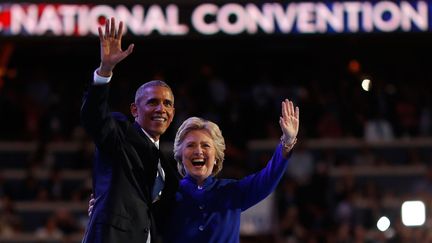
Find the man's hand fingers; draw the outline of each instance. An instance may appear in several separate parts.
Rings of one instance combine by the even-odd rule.
[[[115,37],[116,32],[115,23],[115,19],[113,18],[111,18],[111,28],[110,32],[111,30],[110,35],[111,37]]]
[[[102,32],[102,27],[99,26],[98,28],[99,38],[101,42],[104,40],[103,31]]]
[[[128,55],[131,53],[132,53],[134,46],[134,44],[130,44],[125,52],[126,52],[127,56]]]
[[[120,40],[122,39],[123,31],[123,21],[120,21],[119,26],[118,32],[116,36],[118,36],[116,37]]]
[[[106,19],[105,28],[105,32],[104,39],[108,37],[110,32],[110,27],[109,29],[110,24],[110,20],[108,19]]]

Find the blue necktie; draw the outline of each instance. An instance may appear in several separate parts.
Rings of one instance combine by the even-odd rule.
[[[158,169],[156,178],[154,184],[152,192],[152,198],[153,202],[157,201],[158,200],[162,190],[164,186],[164,180],[162,174],[163,173],[160,162],[158,164]]]

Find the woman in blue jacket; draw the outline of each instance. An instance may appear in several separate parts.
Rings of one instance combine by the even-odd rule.
[[[183,122],[177,132],[174,147],[174,154],[180,174],[184,176],[180,183],[178,190],[163,231],[164,242],[179,243],[199,242],[206,243],[218,242],[223,243],[239,243],[240,227],[240,216],[241,212],[258,203],[274,191],[287,168],[290,153],[295,143],[299,127],[299,108],[294,106],[291,101],[285,99],[282,103],[282,115],[279,122],[283,134],[281,140],[267,166],[260,171],[239,180],[214,178],[222,169],[224,157],[225,143],[219,127],[215,123],[196,117],[192,117]]]

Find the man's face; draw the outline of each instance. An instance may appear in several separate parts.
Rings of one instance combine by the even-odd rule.
[[[164,133],[171,123],[172,122],[175,110],[174,107],[174,100],[173,95],[169,89],[165,87],[159,86],[153,86],[145,89],[141,98],[137,102],[139,103],[131,103],[131,112],[134,117],[136,122],[153,138],[158,141],[160,136]]]

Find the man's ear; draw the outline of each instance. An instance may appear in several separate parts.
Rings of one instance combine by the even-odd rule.
[[[137,107],[135,103],[131,103],[130,108],[131,113],[134,118],[136,118],[138,115]]]

